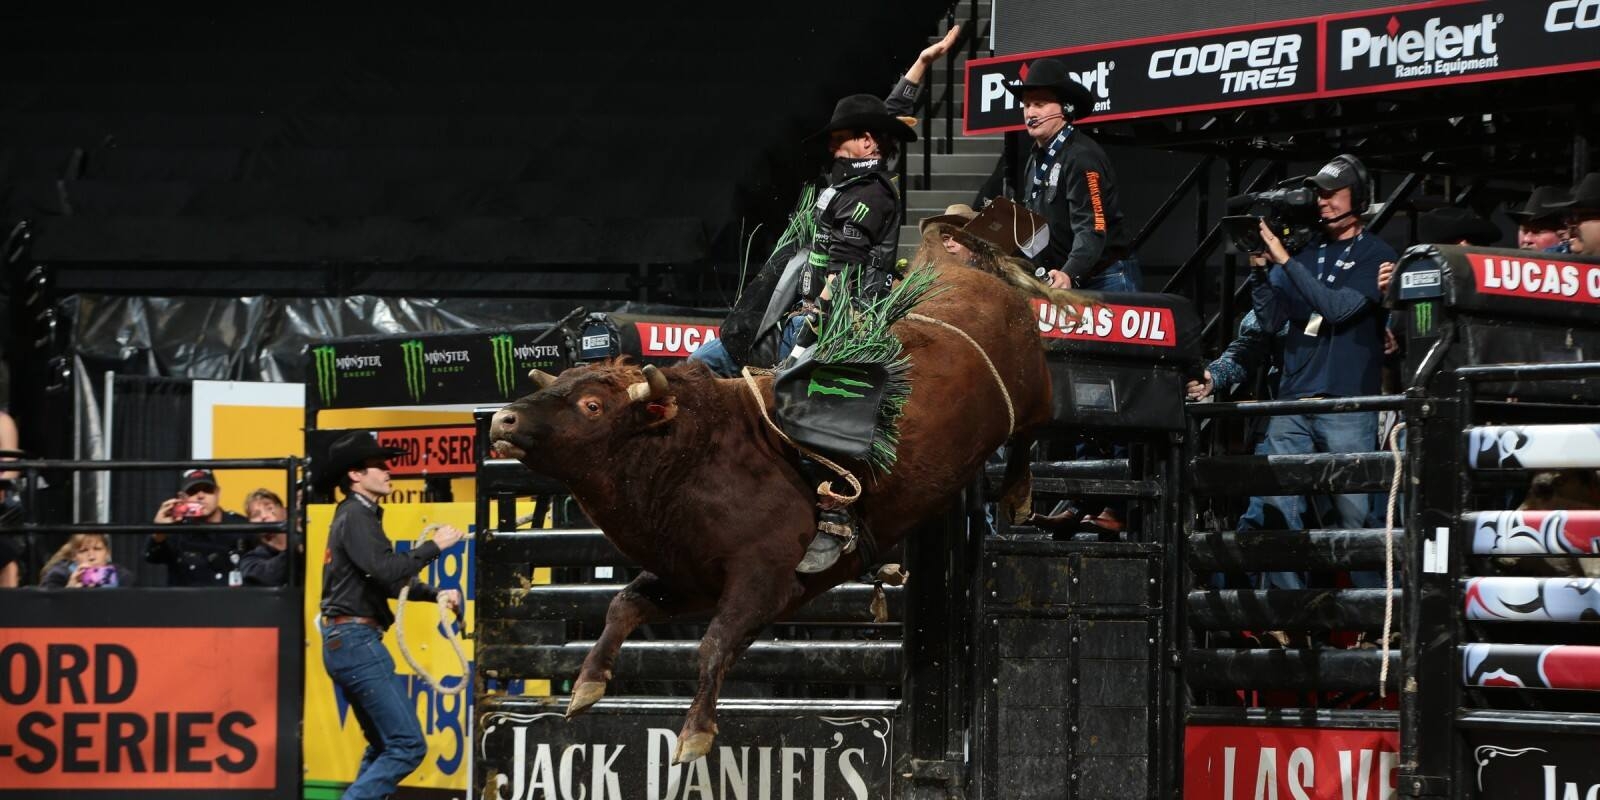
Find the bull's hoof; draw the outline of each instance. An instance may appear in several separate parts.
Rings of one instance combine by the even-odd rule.
[[[567,719],[571,719],[581,714],[605,696],[606,683],[592,682],[579,682],[574,686],[567,711],[565,715]]]
[[[679,740],[677,751],[674,758],[674,765],[685,764],[706,756],[710,751],[714,738],[714,734],[706,732],[692,734]]]

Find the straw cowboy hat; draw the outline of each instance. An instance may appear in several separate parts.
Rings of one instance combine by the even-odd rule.
[[[949,225],[959,229],[977,216],[977,212],[966,204],[955,204],[947,207],[944,213],[922,219],[919,224],[919,231],[924,232],[932,225],[943,224]]]

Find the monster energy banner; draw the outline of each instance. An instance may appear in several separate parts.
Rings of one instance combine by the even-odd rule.
[[[507,329],[360,338],[313,343],[308,349],[307,408],[337,408],[494,403],[513,399],[534,390],[526,376],[533,368],[555,373],[572,363],[567,339],[559,332],[546,335],[548,324]]]

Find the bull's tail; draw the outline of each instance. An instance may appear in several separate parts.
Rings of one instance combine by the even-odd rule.
[[[968,242],[976,256],[969,262],[960,262],[944,250],[939,235],[941,226],[930,225],[924,233],[922,242],[911,262],[913,266],[931,264],[936,262],[953,265],[957,263],[995,276],[1026,297],[1042,299],[1060,308],[1072,318],[1076,318],[1082,309],[1094,303],[1081,293],[1070,290],[1052,288],[1034,276],[1032,264],[1020,258],[998,255],[997,251],[977,241]]]

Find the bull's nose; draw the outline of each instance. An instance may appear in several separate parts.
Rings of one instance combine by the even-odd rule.
[[[517,422],[517,417],[515,413],[508,411],[502,411],[496,416],[495,421],[496,426],[503,428],[511,428],[515,426]]]

